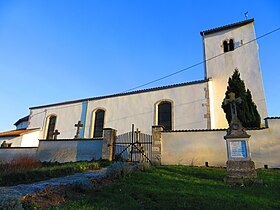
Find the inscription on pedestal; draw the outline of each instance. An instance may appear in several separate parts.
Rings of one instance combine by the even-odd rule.
[[[236,158],[246,158],[248,157],[247,152],[246,142],[243,140],[239,140],[241,141],[234,141],[230,142],[231,153],[231,157]]]

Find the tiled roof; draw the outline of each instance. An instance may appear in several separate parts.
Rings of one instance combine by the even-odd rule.
[[[16,130],[8,131],[0,133],[0,137],[16,137],[22,135],[26,133],[32,132],[33,131],[38,129],[32,129],[26,130],[28,129],[23,129],[21,130]]]
[[[22,122],[27,121],[28,121],[29,117],[29,116],[30,115],[26,116],[20,119],[16,122],[13,124],[16,126]]]
[[[182,86],[192,85],[195,84],[204,83],[208,81],[208,79],[205,80],[200,80],[189,82],[182,83],[170,85],[158,87],[145,89],[128,92],[121,93],[104,96],[89,98],[77,100],[68,101],[64,102],[51,104],[47,105],[38,106],[34,107],[30,107],[30,109],[34,109],[50,107],[52,106],[65,105],[73,103],[77,103],[86,101],[97,100],[102,99],[129,95],[142,93],[161,90],[167,89],[174,88]]]
[[[250,19],[248,20],[247,20],[231,24],[215,28],[207,30],[200,32],[201,36],[207,35],[221,31],[230,29],[238,27],[254,22],[254,19]]]

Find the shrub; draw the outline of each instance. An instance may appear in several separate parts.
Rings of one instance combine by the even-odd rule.
[[[76,181],[70,185],[70,189],[76,192],[82,192],[82,193],[91,191],[94,187],[93,183],[88,179],[86,178],[81,178],[81,179]]]
[[[106,175],[111,178],[123,178],[130,175],[132,173],[133,169],[134,166],[128,163],[124,162],[116,162],[112,164],[108,167],[106,174],[107,173]]]
[[[111,163],[112,162],[107,159],[100,159],[98,162],[100,167],[106,167],[110,165]]]
[[[9,164],[9,166],[11,170],[20,170],[31,169],[38,168],[42,166],[40,162],[40,161],[33,157],[25,156],[23,156],[12,160]]]
[[[151,167],[151,163],[149,162],[143,162],[139,164],[138,164],[136,168],[138,170],[146,171],[150,169]]]

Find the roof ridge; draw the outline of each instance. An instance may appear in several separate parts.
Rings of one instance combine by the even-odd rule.
[[[249,19],[244,21],[237,22],[230,24],[229,24],[222,26],[210,29],[203,31],[200,32],[201,37],[202,36],[217,32],[224,30],[241,26],[248,24],[252,22],[254,22],[254,18],[251,18],[253,19]]]

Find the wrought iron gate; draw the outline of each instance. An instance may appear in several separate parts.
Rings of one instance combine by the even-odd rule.
[[[131,162],[151,162],[152,152],[152,136],[147,134],[141,133],[137,128],[135,132],[134,129],[134,125],[132,125],[132,131],[124,134],[118,135],[115,142],[114,149],[115,153],[114,154],[114,158],[115,160]]]

